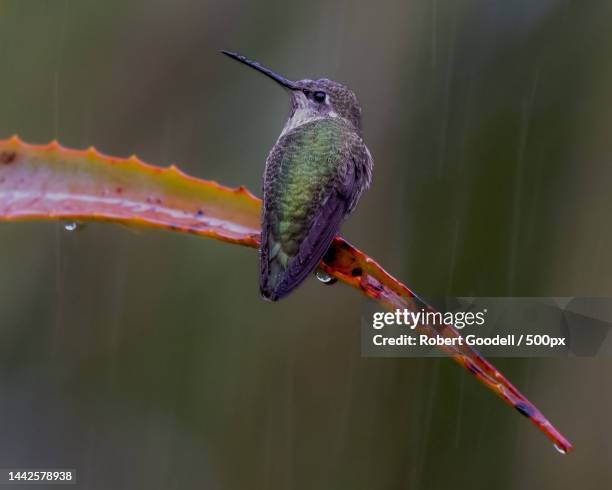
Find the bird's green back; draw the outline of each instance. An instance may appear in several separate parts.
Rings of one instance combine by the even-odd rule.
[[[290,256],[295,254],[300,243],[307,233],[314,217],[321,204],[332,192],[345,163],[354,133],[343,119],[329,117],[312,121],[295,128],[281,137],[269,156],[264,185],[267,217],[273,241],[281,244],[281,251]]]

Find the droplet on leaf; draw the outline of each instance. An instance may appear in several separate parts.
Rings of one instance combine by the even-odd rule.
[[[556,444],[553,444],[554,448],[561,454],[565,454],[568,452],[565,449]]]
[[[327,285],[331,285],[337,282],[337,279],[334,277],[321,270],[317,270],[316,273],[316,278],[321,282]]]
[[[69,232],[75,232],[80,231],[85,228],[85,224],[80,222],[75,221],[73,222],[68,222],[64,224],[64,229]]]

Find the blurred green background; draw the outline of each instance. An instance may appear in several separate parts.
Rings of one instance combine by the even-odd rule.
[[[284,124],[289,100],[274,83],[218,54],[219,49],[237,50],[292,78],[326,77],[347,83],[358,95],[363,106],[365,139],[376,160],[374,183],[343,230],[346,237],[423,295],[612,295],[612,193],[612,3],[608,1],[534,0],[261,1],[170,1],[16,0],[0,2],[0,139],[16,133],[28,142],[43,143],[57,137],[65,146],[82,148],[93,145],[109,155],[136,155],[153,164],[173,164],[192,174],[258,192],[265,158]],[[612,479],[611,359],[495,359],[496,364],[575,444],[576,452],[563,458],[534,427],[447,359],[362,359],[358,327],[365,299],[344,286],[325,287],[312,279],[284,302],[269,305],[258,298],[256,254],[251,250],[197,238],[93,223],[80,233],[67,233],[59,223],[0,224],[0,467],[76,467],[80,489],[198,488],[223,489],[285,489],[608,488]]]

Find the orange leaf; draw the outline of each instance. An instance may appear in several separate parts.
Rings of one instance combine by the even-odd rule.
[[[233,190],[217,184],[189,177],[173,166],[164,169],[145,164],[134,157],[122,159],[102,155],[93,148],[81,151],[62,148],[56,141],[44,146],[27,145],[15,137],[7,141],[0,141],[0,220],[48,219],[113,221],[131,225],[143,225],[193,233],[254,247],[258,246],[260,201],[243,188]]]
[[[56,142],[43,146],[28,145],[14,137],[0,143],[0,221],[51,219],[82,221],[107,221],[139,226],[146,226],[200,235],[251,247],[258,247],[260,235],[260,200],[243,188],[231,189],[212,182],[193,178],[181,172],[174,166],[164,169],[146,164],[133,157],[123,159],[106,156],[92,149],[80,151],[63,148]],[[407,287],[388,273],[375,261],[338,236],[319,267],[346,284],[361,290],[365,295],[392,309],[432,310]],[[572,444],[545,418],[543,414],[479,353],[467,345],[445,346],[444,351],[504,400],[526,416],[549,437],[562,452],[572,450]],[[420,328],[432,336],[461,337],[454,327],[441,324]]]

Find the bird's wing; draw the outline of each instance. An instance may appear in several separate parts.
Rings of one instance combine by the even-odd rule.
[[[312,123],[313,128],[304,128],[296,134],[289,133],[281,138],[269,156],[264,187],[264,205],[262,235],[260,284],[262,294],[266,299],[277,300],[287,295],[300,284],[317,266],[337,233],[343,219],[354,207],[361,194],[368,184],[371,174],[371,162],[368,151],[359,137],[342,133],[340,128],[334,128],[334,121],[324,121],[329,127],[323,128]]]

